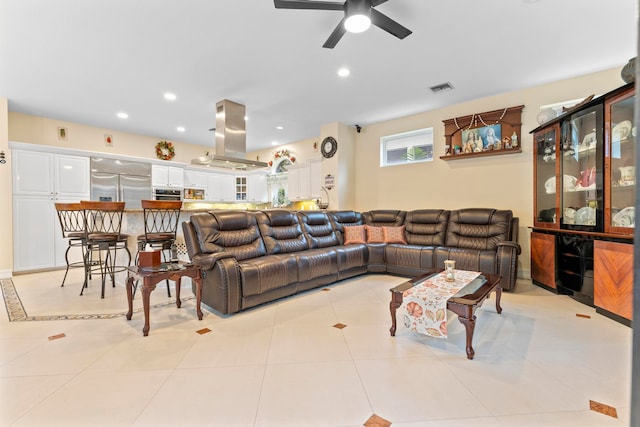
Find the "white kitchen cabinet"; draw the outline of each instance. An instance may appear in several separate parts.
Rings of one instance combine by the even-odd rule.
[[[254,203],[266,203],[268,200],[268,193],[267,176],[266,172],[262,173],[255,173],[247,176],[247,201]]]
[[[206,189],[208,186],[208,181],[209,173],[207,172],[194,171],[190,170],[184,170],[184,187],[189,188]]]
[[[152,164],[152,187],[171,188],[184,188],[184,169],[177,167]]]
[[[21,195],[58,196],[67,197],[84,197],[90,193],[90,160],[86,157],[75,156],[32,151],[14,150],[13,155],[13,193]]]
[[[208,182],[206,199],[210,201],[223,202],[221,201],[230,202],[236,201],[236,186],[235,175],[230,174],[212,173],[208,175]]]
[[[62,236],[55,206],[56,202],[65,203],[77,202],[90,199],[90,158],[83,157],[24,150],[13,150],[13,225],[14,271],[26,271],[66,265],[64,257],[68,242]],[[70,251],[71,262],[81,261],[80,251]]]
[[[288,198],[292,201],[307,200],[311,198],[310,194],[310,168],[309,164],[290,166],[287,172],[288,176],[287,182],[288,184]]]

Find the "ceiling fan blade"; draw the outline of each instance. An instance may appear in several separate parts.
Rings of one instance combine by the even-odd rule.
[[[301,9],[324,10],[344,10],[344,3],[340,3],[324,1],[317,1],[311,0],[307,1],[301,0],[274,0],[275,8],[292,9]]]
[[[331,49],[335,47],[336,45],[346,32],[344,25],[345,17],[338,24],[334,30],[324,44],[323,47]]]
[[[401,39],[403,39],[412,33],[412,31],[403,26],[380,12],[372,8],[371,11],[371,19],[373,24],[393,35]]]

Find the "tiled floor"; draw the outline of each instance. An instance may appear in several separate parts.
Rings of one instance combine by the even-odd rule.
[[[0,426],[355,426],[387,420],[395,427],[440,426],[490,427],[501,426],[622,426],[629,425],[631,330],[564,296],[554,295],[521,280],[515,293],[503,293],[503,315],[496,314],[493,297],[479,310],[474,342],[475,360],[466,360],[464,328],[450,312],[449,337],[446,341],[415,335],[401,325],[395,338],[389,337],[389,289],[407,279],[379,274],[356,278],[279,301],[225,318],[206,309],[203,321],[197,321],[192,297],[179,310],[169,302],[163,285],[152,294],[151,335],[142,338],[143,313],[137,311],[129,322],[120,314],[127,310],[123,287],[107,288],[107,297],[101,301],[97,282],[81,297],[77,271],[66,286],[60,289],[61,271],[16,276],[12,279],[29,317],[88,314],[116,314],[116,318],[85,320],[31,320],[10,322],[0,314]],[[618,419],[590,410],[590,400],[615,407]],[[182,297],[192,296],[187,280]],[[347,326],[341,330],[332,326],[338,322]],[[198,334],[205,327],[212,332]]]

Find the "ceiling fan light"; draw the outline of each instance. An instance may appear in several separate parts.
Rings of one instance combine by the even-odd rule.
[[[371,19],[367,15],[361,14],[354,14],[345,19],[344,24],[345,28],[348,32],[355,33],[360,33],[366,31],[370,27],[371,23]]]

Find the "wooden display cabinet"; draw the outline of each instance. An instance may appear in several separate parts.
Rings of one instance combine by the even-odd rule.
[[[556,289],[556,267],[555,234],[546,234],[532,231],[530,244],[531,256],[531,278],[536,284],[545,286],[554,290]]]
[[[596,240],[594,244],[594,303],[597,312],[605,311],[620,317],[628,322],[621,322],[630,325],[633,311],[633,245],[631,244]]]
[[[598,312],[625,324],[630,324],[633,293],[633,240],[635,225],[636,166],[635,161],[635,88],[633,83],[613,90],[596,98],[589,98],[564,113],[533,130],[534,172],[534,223],[531,234],[531,276],[534,283],[559,293],[571,295],[576,300],[595,307]]]

